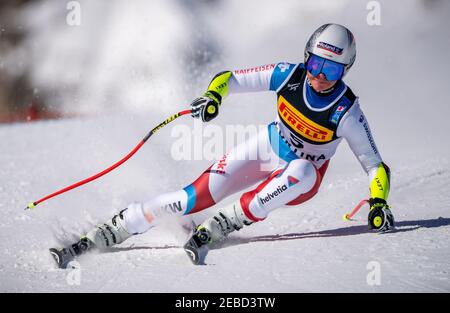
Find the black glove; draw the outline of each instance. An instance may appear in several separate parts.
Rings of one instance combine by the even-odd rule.
[[[378,198],[372,198],[369,200],[370,206],[370,210],[368,216],[368,223],[370,228],[378,231],[383,232],[390,230],[394,228],[394,219],[393,215],[388,206],[385,200]]]
[[[222,97],[216,92],[212,91],[207,91],[204,95],[195,99],[190,105],[192,111],[191,114],[194,118],[201,118],[203,122],[208,122],[213,119],[218,115]]]

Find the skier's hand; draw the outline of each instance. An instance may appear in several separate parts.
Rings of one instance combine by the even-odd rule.
[[[370,206],[370,210],[368,216],[368,223],[370,228],[378,231],[383,232],[390,230],[394,228],[394,219],[393,215],[388,206],[385,200],[378,198],[372,198],[369,200]]]
[[[208,122],[213,119],[218,115],[219,111],[219,107],[221,103],[221,96],[217,93],[213,91],[207,91],[204,95],[195,99],[190,105],[192,111],[191,114],[194,118],[201,118],[203,122]]]

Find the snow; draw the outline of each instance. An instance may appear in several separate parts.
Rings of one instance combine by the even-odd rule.
[[[358,47],[357,61],[346,80],[360,99],[383,159],[392,168],[392,184],[389,202],[397,222],[398,232],[378,235],[369,231],[366,222],[367,206],[360,210],[354,222],[343,222],[342,215],[368,194],[368,180],[346,144],[342,145],[332,162],[317,196],[302,206],[279,208],[266,220],[234,233],[222,246],[209,252],[205,266],[193,266],[181,248],[186,238],[178,220],[167,221],[164,226],[132,238],[108,253],[91,253],[79,258],[79,270],[57,270],[47,248],[69,243],[97,222],[105,220],[132,201],[147,199],[159,193],[184,187],[199,175],[212,161],[174,161],[171,156],[172,130],[177,125],[194,126],[190,117],[183,117],[161,130],[129,161],[103,178],[50,200],[30,211],[23,210],[30,201],[98,172],[127,154],[152,127],[184,106],[170,97],[164,97],[145,108],[126,107],[120,112],[107,112],[99,116],[24,124],[0,125],[0,254],[0,292],[129,292],[450,292],[450,173],[449,146],[446,136],[449,132],[448,49],[450,45],[448,36],[442,36],[441,29],[448,29],[448,4],[431,13],[420,6],[422,2],[382,2],[382,26],[370,27],[365,24],[365,2],[349,1],[326,10],[323,2],[303,8],[290,0],[284,10],[253,9],[251,4],[238,9],[239,1],[230,1],[216,18],[225,51],[220,64],[213,64],[205,79],[191,89],[201,90],[214,72],[226,68],[247,67],[279,60],[296,62],[309,33],[321,23],[331,19],[354,29]],[[230,96],[221,108],[221,114],[213,123],[222,127],[229,124],[258,125],[269,122],[275,113],[272,93]],[[379,284],[369,285],[373,265],[380,270]],[[136,90],[123,90],[120,99],[134,99]],[[192,217],[198,222],[214,212],[213,208]],[[219,27],[231,16],[235,19],[226,30]],[[111,68],[111,77],[126,69],[126,63],[121,63],[119,72]],[[169,67],[164,77],[175,77],[178,73]],[[120,58],[109,56],[104,62],[122,62]],[[440,60],[436,63],[426,66],[425,59]],[[127,87],[140,82],[141,78],[127,82]],[[282,15],[286,13],[286,23],[276,22]],[[164,67],[160,55],[154,66]],[[322,7],[322,16],[310,16]],[[274,6],[274,2],[264,1],[265,6]],[[130,12],[139,12],[137,4]],[[83,103],[83,110],[92,102]],[[101,99],[97,93],[92,99]]]

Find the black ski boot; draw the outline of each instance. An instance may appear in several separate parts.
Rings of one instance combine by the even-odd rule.
[[[183,247],[191,261],[195,265],[203,264],[203,259],[207,252],[207,246],[211,241],[211,237],[209,231],[200,224],[193,232],[192,236],[190,238],[187,242]]]
[[[210,244],[214,244],[221,241],[230,233],[234,231],[238,231],[244,227],[244,225],[249,225],[253,223],[253,221],[249,220],[243,211],[239,201],[218,211],[217,214],[209,218],[196,228],[188,241],[184,246],[184,249],[192,261],[195,265],[204,264],[203,261],[209,249]]]
[[[60,249],[52,248],[49,249],[50,252],[57,264],[59,268],[63,269],[67,268],[70,262],[74,261],[75,257],[79,256],[89,250],[92,246],[92,242],[84,236],[76,243],[68,247]]]

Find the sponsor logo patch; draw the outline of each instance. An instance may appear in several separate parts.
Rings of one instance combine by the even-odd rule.
[[[378,153],[375,143],[371,134],[370,129],[367,123],[365,122],[364,121],[363,126],[364,128],[370,145],[372,149],[375,154],[379,154]]]
[[[288,176],[288,187],[290,187],[298,183],[299,181],[299,180],[292,176]]]
[[[279,68],[281,73],[283,73],[290,68],[290,64],[288,63],[279,63],[277,67]]]
[[[278,102],[278,112],[282,120],[296,132],[305,138],[315,142],[319,142],[323,143],[331,141],[333,137],[334,131],[320,125],[309,119],[291,105],[284,97],[280,96]]]
[[[149,212],[145,214],[146,219],[150,222],[156,217],[166,216],[167,214],[171,214],[183,211],[183,207],[180,200],[176,202],[170,203],[163,205],[159,208],[155,208],[151,213]]]
[[[294,84],[288,84],[287,87],[288,87],[290,91],[296,91],[297,89],[300,85],[300,83],[296,83]]]
[[[320,42],[317,44],[317,48],[323,49],[327,51],[331,52],[337,55],[341,55],[343,51],[343,49],[325,42]]]
[[[217,170],[214,172],[220,174],[225,174],[225,168],[227,165],[227,155],[225,154],[219,161],[218,165],[217,166]]]
[[[177,202],[171,203],[165,205],[161,207],[162,209],[163,210],[169,213],[174,213],[183,211],[182,210],[181,200]]]
[[[340,119],[343,115],[344,113],[347,109],[350,104],[350,102],[345,98],[344,98],[331,116],[329,120],[332,123],[336,125],[337,125]]]
[[[269,65],[260,66],[247,69],[235,70],[234,73],[235,75],[246,74],[252,73],[265,71],[270,70],[275,68],[275,64],[267,64]]]
[[[263,204],[268,202],[273,199],[279,195],[284,191],[288,189],[288,187],[287,186],[283,184],[282,186],[278,186],[276,190],[275,191],[271,193],[267,193],[266,197],[262,198],[260,198],[261,203]]]

